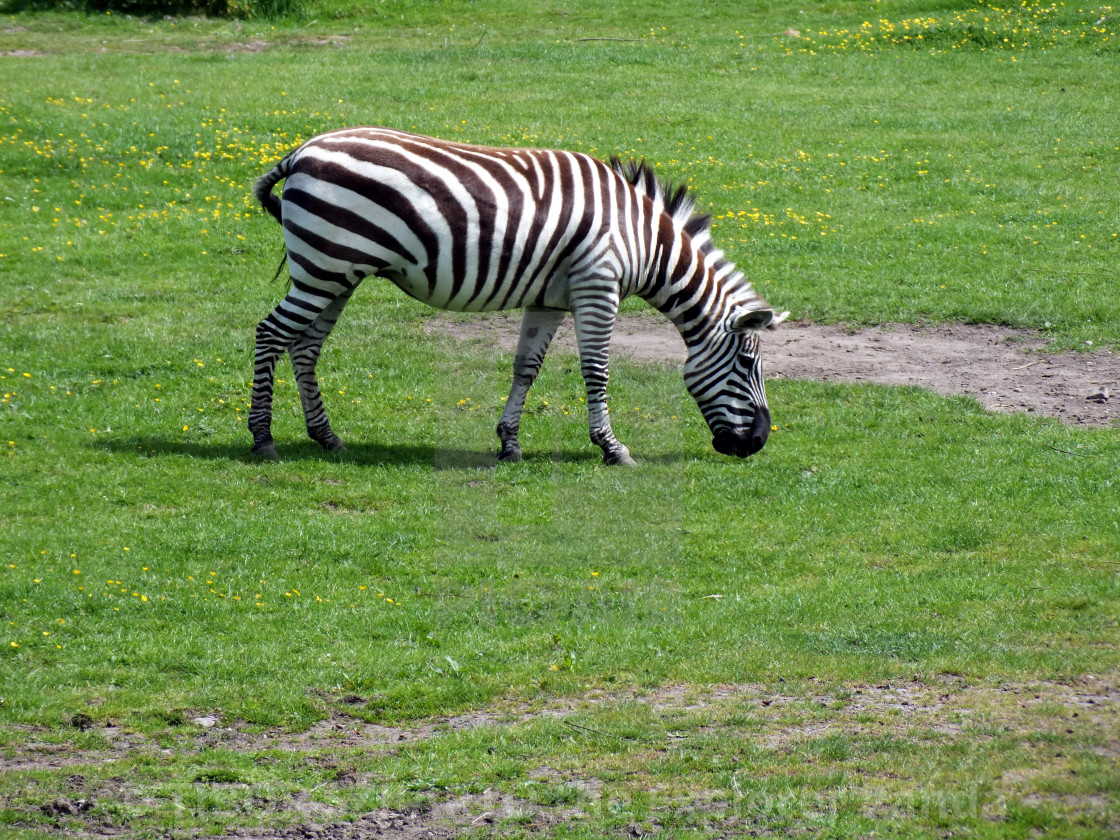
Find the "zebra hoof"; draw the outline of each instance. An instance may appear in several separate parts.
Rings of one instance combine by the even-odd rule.
[[[613,453],[604,454],[604,464],[612,466],[636,466],[637,462],[630,456],[627,450],[623,449],[622,451]]]
[[[509,463],[516,463],[522,461],[522,452],[519,447],[514,446],[504,448],[497,457],[498,461]]]
[[[269,460],[278,460],[278,454],[273,441],[269,440],[255,444],[250,451],[250,455]]]
[[[341,439],[328,428],[317,431],[309,431],[308,435],[314,441],[320,444],[323,449],[328,452],[345,452],[346,448]]]

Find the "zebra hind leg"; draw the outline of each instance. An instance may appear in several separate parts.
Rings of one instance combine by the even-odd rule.
[[[521,460],[522,454],[519,443],[519,424],[527,394],[539,372],[548,348],[565,313],[561,310],[526,308],[523,313],[519,343],[516,351],[511,389],[497,427],[501,448],[498,461],[516,462]]]
[[[271,431],[272,406],[274,382],[274,373],[276,362],[292,341],[293,334],[278,324],[271,313],[257,325],[256,334],[254,373],[248,428],[253,437],[251,454],[271,459],[278,457]]]
[[[331,302],[315,320],[293,341],[288,350],[299,392],[309,437],[320,444],[324,450],[335,452],[345,451],[346,447],[330,426],[316,374],[316,367],[323,345],[336,323],[354,288],[350,288]]]
[[[315,296],[301,292],[298,287],[294,287],[275,309],[258,324],[256,334],[254,372],[248,428],[253,437],[251,454],[272,459],[278,458],[271,428],[275,365],[277,361],[326,310],[334,308],[336,298]],[[315,331],[323,337],[330,332],[329,327]],[[337,310],[329,325],[337,319]],[[316,346],[321,346],[322,338],[318,338]],[[350,289],[342,297],[349,297]]]

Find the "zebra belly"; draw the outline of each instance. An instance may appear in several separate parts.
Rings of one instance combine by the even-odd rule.
[[[429,293],[429,282],[423,271],[417,266],[386,268],[375,272],[374,276],[390,281],[407,295],[434,308],[450,311],[469,312],[489,312],[523,308],[529,306],[565,310],[569,308],[568,298],[569,286],[566,276],[552,277],[538,288],[534,288],[537,284],[516,284],[502,294],[489,298],[480,294],[460,299],[451,299],[447,293],[440,290],[441,283],[437,283],[435,293]]]

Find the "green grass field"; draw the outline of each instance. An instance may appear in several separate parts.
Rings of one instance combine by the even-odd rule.
[[[559,354],[547,360],[522,422],[523,464],[494,466],[495,425],[509,381],[510,355],[440,334],[431,311],[372,280],[361,289],[326,347],[320,369],[331,419],[350,451],[328,456],[306,438],[289,365],[278,369],[275,464],[249,459],[246,425],[254,327],[282,295],[280,230],[253,205],[251,182],[298,141],[343,124],[383,124],[466,141],[645,156],[671,181],[688,183],[716,221],[713,236],[773,304],[801,319],[848,324],[963,321],[1039,329],[1060,349],[1120,347],[1120,201],[1117,197],[1120,8],[1098,4],[897,2],[529,4],[323,0],[301,19],[268,22],[27,13],[0,17],[0,756],[0,836],[256,836],[316,823],[331,837],[373,837],[381,820],[474,837],[722,836],[1108,838],[1120,831],[1117,755],[1120,446],[1116,428],[1075,428],[1030,415],[992,416],[972,401],[918,390],[778,380],[768,390],[776,430],[762,453],[744,462],[721,457],[674,367],[612,362],[614,430],[641,464],[634,470],[606,469],[588,437],[577,359]]]

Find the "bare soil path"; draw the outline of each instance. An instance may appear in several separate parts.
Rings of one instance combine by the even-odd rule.
[[[1047,340],[1033,331],[989,325],[958,324],[924,327],[901,324],[857,329],[789,321],[763,337],[764,361],[768,377],[921,386],[946,395],[971,395],[989,410],[1000,412],[1029,411],[1077,425],[1108,425],[1120,418],[1120,356],[1108,349],[1091,352],[1049,352]],[[612,352],[634,360],[684,363],[685,346],[673,326],[659,317],[639,315],[620,318],[612,343]],[[431,328],[445,330],[462,338],[494,342],[511,351],[516,345],[520,316],[503,313],[461,320],[439,315]],[[567,352],[576,352],[570,318],[560,329],[554,347]]]

